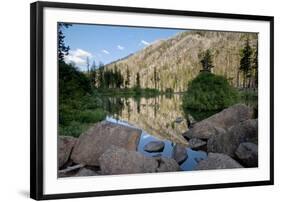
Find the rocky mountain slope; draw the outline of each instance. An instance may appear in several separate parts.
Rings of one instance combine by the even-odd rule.
[[[112,63],[106,66],[105,68],[114,70],[115,66],[119,69],[126,80],[126,73],[128,68],[130,75],[130,82],[129,87],[136,85],[136,76],[138,72],[140,75],[140,83],[142,88],[156,88],[160,90],[165,90],[170,88],[177,92],[186,90],[189,81],[197,75],[202,67],[201,67],[199,54],[208,49],[210,49],[213,56],[213,62],[214,66],[213,71],[216,74],[223,75],[229,80],[232,85],[236,86],[237,82],[241,83],[241,77],[238,81],[238,72],[240,60],[241,58],[240,53],[245,43],[246,38],[249,37],[252,48],[256,49],[258,34],[252,33],[225,32],[205,31],[185,31],[187,32],[182,32],[166,40],[160,40],[141,50],[125,58]]]

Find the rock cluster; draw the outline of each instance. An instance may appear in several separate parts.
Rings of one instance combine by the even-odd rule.
[[[184,133],[183,135],[189,142],[189,147],[195,149],[199,147],[205,146],[208,153],[207,159],[199,162],[196,168],[197,170],[202,169],[234,168],[243,167],[258,167],[258,119],[252,119],[253,115],[253,110],[249,107],[243,104],[236,104],[206,119],[196,123],[194,125],[191,129]]]
[[[78,138],[67,137],[59,136],[59,168],[63,170],[59,170],[59,177],[93,176],[102,174],[103,175],[121,174],[144,173],[178,171],[180,170],[179,164],[173,158],[155,157],[147,157],[138,152],[137,149],[141,134],[141,130],[112,123],[105,121],[96,124]],[[161,141],[155,141],[147,144],[145,149],[150,152],[156,152],[163,151],[165,144]],[[64,168],[66,164],[70,165],[65,169]]]

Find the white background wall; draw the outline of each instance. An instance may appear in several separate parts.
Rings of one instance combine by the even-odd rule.
[[[17,201],[17,202],[30,200],[29,197],[29,6],[30,0],[2,0],[0,8],[0,108],[0,201]],[[234,0],[230,1],[222,0],[195,0],[191,1],[185,0],[92,0],[75,1],[71,2],[82,3],[101,4],[126,6],[176,9],[202,11],[236,13],[245,14],[268,15],[275,16],[275,128],[275,186],[267,186],[240,188],[179,192],[107,197],[76,199],[70,199],[69,201],[94,201],[106,202],[113,201],[118,202],[135,201],[173,201],[177,200],[190,201],[225,201],[229,202],[236,201],[268,201],[280,198],[281,193],[280,180],[280,163],[281,143],[280,138],[281,126],[280,122],[281,118],[281,108],[278,104],[281,100],[280,90],[281,84],[281,71],[279,67],[281,64],[280,56],[281,16],[280,7],[277,0],[273,1],[267,0]]]

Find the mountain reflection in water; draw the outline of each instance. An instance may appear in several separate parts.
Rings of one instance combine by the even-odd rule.
[[[171,94],[167,95],[161,95],[154,97],[147,98],[145,97],[140,97],[136,98],[132,97],[128,98],[124,97],[104,97],[103,100],[104,108],[109,112],[111,117],[117,120],[121,120],[127,122],[132,125],[145,131],[151,135],[156,137],[161,140],[170,140],[171,142],[178,143],[185,145],[187,144],[186,140],[182,137],[182,133],[187,130],[187,122],[185,118],[185,115],[181,107],[182,101],[180,94]]]
[[[137,150],[144,155],[150,157],[158,156],[159,155],[164,157],[171,158],[173,153],[173,149],[176,144],[175,143],[170,141],[171,140],[161,140],[165,143],[164,150],[161,152],[154,152],[150,153],[145,151],[144,148],[145,145],[152,141],[155,141],[160,140],[156,137],[152,136],[145,131],[143,129],[142,132]],[[208,157],[207,156],[206,152],[202,151],[195,151],[189,148],[186,148],[187,153],[188,157],[180,166],[183,171],[189,171],[193,170],[200,160],[206,159]],[[107,121],[127,126],[137,128],[124,121],[119,120],[112,117],[107,117]]]

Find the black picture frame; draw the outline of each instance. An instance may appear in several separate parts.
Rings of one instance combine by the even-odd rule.
[[[258,186],[263,185],[274,185],[274,79],[274,17],[270,16],[246,15],[222,13],[204,12],[177,10],[143,8],[114,6],[94,5],[70,3],[44,2],[36,2],[31,4],[30,11],[31,11],[30,20],[30,44],[31,48],[30,57],[31,64],[30,77],[30,132],[30,197],[37,200],[87,197],[113,195],[134,194],[145,193],[162,192],[209,189],[235,187]],[[229,183],[211,184],[184,186],[147,188],[139,189],[122,190],[102,191],[56,194],[45,195],[43,191],[43,111],[44,100],[43,93],[43,24],[44,20],[43,9],[47,7],[52,8],[61,8],[86,10],[117,11],[135,13],[160,14],[168,15],[218,18],[246,20],[261,21],[266,21],[270,23],[270,108],[270,179],[265,181],[256,181],[233,183]]]

